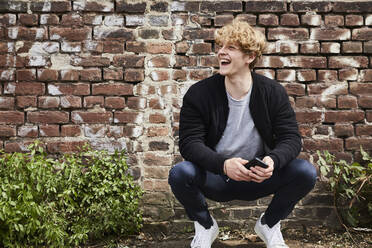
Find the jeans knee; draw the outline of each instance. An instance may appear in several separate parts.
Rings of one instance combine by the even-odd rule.
[[[187,182],[192,178],[195,177],[196,173],[194,165],[190,162],[186,161],[184,161],[177,164],[173,167],[171,169],[169,172],[168,182],[171,186],[176,185],[183,184]]]
[[[296,166],[297,173],[297,178],[299,182],[301,182],[302,185],[306,186],[311,189],[315,186],[317,176],[317,172],[315,167],[309,162],[306,160],[304,160],[298,159],[298,163]]]

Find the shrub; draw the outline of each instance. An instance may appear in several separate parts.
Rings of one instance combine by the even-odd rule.
[[[335,156],[331,155],[328,151],[324,151],[323,155],[318,151],[319,158],[318,163],[323,180],[324,179],[328,182],[333,194],[334,205],[338,217],[342,225],[356,227],[372,227],[372,159],[368,153],[361,148],[362,159],[365,161],[362,165],[356,162],[349,164],[345,160],[335,161]]]
[[[38,143],[34,143],[29,148],[29,153],[5,153],[0,151],[0,182],[1,186],[0,205],[0,246],[13,247],[35,246],[60,247],[77,246],[93,239],[99,239],[106,235],[128,235],[138,232],[141,227],[142,217],[138,205],[142,192],[139,186],[134,183],[132,178],[129,174],[124,152],[117,151],[113,154],[109,154],[105,151],[98,151],[85,147],[81,152],[74,154],[66,154],[56,159],[50,158]]]

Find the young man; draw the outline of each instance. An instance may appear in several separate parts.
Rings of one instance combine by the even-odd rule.
[[[248,23],[235,21],[216,32],[216,42],[220,47],[217,54],[220,68],[219,73],[192,85],[184,96],[180,119],[180,151],[185,161],[174,166],[169,173],[169,183],[175,196],[184,207],[189,218],[194,221],[195,235],[190,247],[209,248],[218,235],[218,225],[209,212],[205,198],[220,202],[235,200],[243,200],[250,201],[273,194],[272,200],[265,212],[258,219],[254,230],[269,248],[287,247],[283,239],[280,228],[280,221],[289,215],[297,202],[313,189],[316,179],[316,170],[308,161],[296,159],[301,149],[301,140],[294,112],[290,104],[285,90],[279,83],[251,71],[254,65],[263,52],[265,45],[265,38],[261,33],[253,29]],[[256,157],[261,158],[269,167],[263,168],[256,166],[248,169],[243,165]]]

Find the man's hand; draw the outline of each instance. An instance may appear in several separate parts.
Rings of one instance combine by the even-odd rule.
[[[227,176],[232,179],[236,181],[251,181],[251,176],[250,178],[249,173],[254,174],[244,167],[244,166],[248,161],[241,158],[233,158],[225,160],[224,165],[224,171]]]
[[[269,166],[266,169],[258,166],[252,167],[251,167],[249,171],[250,171],[249,176],[251,177],[251,181],[253,181],[259,183],[260,183],[269,178],[272,176],[274,169],[274,161],[268,156],[267,156],[263,158],[263,162],[264,162]]]

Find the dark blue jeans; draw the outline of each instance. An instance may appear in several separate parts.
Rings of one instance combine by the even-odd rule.
[[[226,180],[227,177],[223,175],[217,175],[202,169],[191,162],[185,161],[176,164],[170,171],[168,181],[175,196],[184,207],[189,218],[194,221],[197,221],[207,229],[212,225],[212,221],[205,198],[220,202],[225,202],[233,200],[241,200],[250,201],[270,195],[274,194],[271,202],[265,212],[265,219],[267,224],[271,227],[281,220],[286,218],[290,214],[297,202],[312,190],[316,181],[316,168],[306,160],[296,159],[280,169],[275,169],[272,177],[260,183],[242,181]]]

